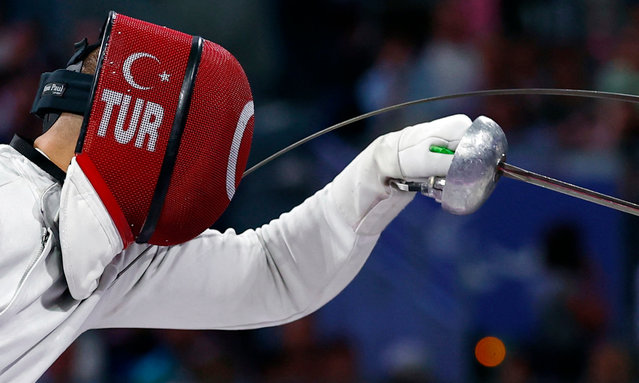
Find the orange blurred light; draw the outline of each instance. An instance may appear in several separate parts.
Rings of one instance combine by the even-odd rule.
[[[479,363],[487,367],[494,367],[499,365],[504,360],[506,353],[505,345],[499,338],[488,336],[483,338],[476,344],[475,353],[476,358]]]

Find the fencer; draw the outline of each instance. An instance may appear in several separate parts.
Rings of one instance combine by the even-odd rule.
[[[212,42],[111,12],[97,46],[78,44],[67,68],[43,74],[32,112],[44,118],[44,133],[33,143],[17,136],[0,150],[0,382],[35,382],[78,336],[89,329],[124,327],[188,329],[245,329],[284,324],[312,313],[338,294],[358,273],[385,227],[415,196],[390,187],[390,179],[418,180],[447,174],[452,156],[428,151],[431,144],[454,149],[472,120],[461,114],[409,127],[378,137],[331,182],[295,208],[259,228],[238,234],[231,228],[222,233],[208,228],[228,205],[246,165],[253,125],[253,100],[243,70],[229,53]]]

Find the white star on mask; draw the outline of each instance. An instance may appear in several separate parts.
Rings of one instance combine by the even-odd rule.
[[[164,72],[158,75],[161,77],[161,82],[168,82],[169,80],[170,74],[167,74],[165,70]]]

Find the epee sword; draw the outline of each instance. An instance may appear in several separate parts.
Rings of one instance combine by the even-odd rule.
[[[639,205],[628,201],[604,194],[582,187],[523,169],[502,161],[498,165],[498,170],[503,176],[528,183],[584,200],[627,213],[639,216]]]
[[[507,141],[504,133],[497,123],[483,116],[476,119],[468,129],[454,152],[446,148],[433,145],[429,150],[440,153],[454,155],[450,169],[446,177],[431,177],[424,182],[409,182],[401,180],[393,180],[392,184],[401,190],[408,191],[419,191],[441,202],[444,209],[455,214],[470,214],[479,208],[492,192],[498,179],[502,176],[521,181],[627,213],[639,216],[639,205],[634,203],[517,167],[506,162]]]
[[[501,175],[532,184],[634,215],[639,215],[639,205],[546,176],[525,170],[505,162],[505,150],[507,146],[503,132],[495,122],[482,116],[480,119],[490,120],[498,129],[503,140],[504,150],[496,157],[496,162],[488,165],[494,171],[474,172],[483,175],[482,184],[477,179],[473,187],[466,188],[466,198],[475,195],[464,204],[463,186],[449,186],[464,180],[464,172],[449,171],[447,177],[431,177],[425,182],[412,182],[401,180],[391,180],[392,184],[401,190],[419,191],[434,198],[441,203],[445,209],[457,214],[468,214],[476,210],[485,200],[492,191],[496,182]],[[565,96],[612,100],[622,102],[639,103],[639,95],[599,91],[574,89],[534,88],[522,88],[518,89],[497,89],[466,92],[432,97],[409,101],[375,110],[346,120],[319,131],[293,143],[262,160],[245,171],[243,177],[249,174],[286,153],[322,135],[364,119],[402,108],[424,103],[470,97],[532,95]],[[443,201],[445,183],[449,185],[445,194],[448,198]],[[454,155],[461,159],[459,154]],[[456,152],[460,151],[459,146]]]

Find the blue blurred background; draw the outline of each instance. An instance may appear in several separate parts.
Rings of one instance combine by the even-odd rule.
[[[384,232],[368,263],[345,291],[315,314],[286,326],[248,331],[194,331],[118,329],[86,332],[50,369],[41,382],[473,382],[636,382],[638,378],[636,295],[639,225],[637,218],[511,180],[501,180],[492,196],[477,213],[467,216],[451,216],[430,199],[418,196]],[[639,2],[624,0],[331,0],[318,1],[268,0],[141,0],[135,1],[3,0],[0,6],[0,142],[8,142],[15,132],[35,138],[41,129],[40,122],[28,114],[41,72],[61,68],[72,53],[73,43],[86,36],[93,43],[109,9],[206,38],[225,46],[243,64],[255,94],[256,120],[250,164],[311,133],[358,114],[403,101],[463,91],[498,88],[545,87],[591,89],[639,94]],[[509,163],[634,201],[639,201],[639,115],[635,105],[564,97],[512,96],[463,99],[406,108],[349,126],[304,145],[245,178],[229,209],[215,227],[240,231],[264,224],[296,205],[328,182],[376,136],[409,125],[455,113],[490,116],[502,126],[509,140]],[[506,360],[496,368],[483,367],[474,359],[475,342],[487,335],[500,337],[506,345]]]

